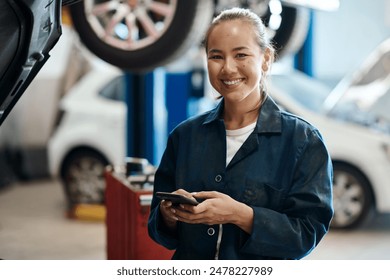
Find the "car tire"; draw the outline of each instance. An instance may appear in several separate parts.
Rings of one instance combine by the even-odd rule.
[[[146,72],[155,68],[171,62],[186,52],[192,45],[199,43],[213,15],[214,5],[213,1],[193,0],[180,1],[170,0],[168,4],[173,10],[172,16],[159,16],[166,20],[165,27],[156,31],[159,37],[153,38],[143,31],[140,19],[150,20],[155,25],[148,25],[152,27],[158,26],[158,14],[152,12],[151,6],[140,0],[135,8],[131,8],[127,1],[122,2],[118,1],[92,0],[85,0],[69,7],[74,27],[85,46],[96,55],[107,62],[124,70],[136,72]],[[129,30],[128,25],[124,24],[125,15],[134,20],[136,28],[133,42],[128,44],[126,40]],[[117,32],[110,31],[109,24],[113,22],[114,15],[120,15],[121,10],[125,10],[115,26]],[[137,12],[138,5],[140,8],[146,8],[147,14]],[[162,4],[158,1],[153,1],[154,4]],[[101,14],[97,15],[99,7]],[[118,4],[110,7],[109,4]],[[120,36],[121,31],[124,35]]]
[[[370,183],[362,173],[355,168],[345,164],[339,163],[334,163],[333,196],[334,207],[335,213],[331,225],[332,228],[339,229],[350,229],[355,228],[363,222],[372,210],[374,205],[374,200]]]
[[[281,20],[281,24],[279,28],[275,31],[275,34],[272,39],[277,54],[277,58],[279,58],[296,53],[300,50],[306,39],[310,25],[310,11],[305,8],[291,7],[282,5]]]
[[[100,204],[104,203],[104,192],[105,188],[104,171],[109,162],[99,153],[88,149],[80,149],[82,150],[77,150],[69,154],[64,161],[61,170],[61,176],[67,200],[68,206],[70,209],[77,204]]]

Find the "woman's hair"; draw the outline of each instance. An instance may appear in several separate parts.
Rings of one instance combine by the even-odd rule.
[[[228,9],[223,11],[213,19],[206,33],[203,41],[203,45],[207,54],[208,48],[208,39],[210,34],[214,28],[216,26],[223,22],[237,20],[241,21],[246,22],[252,26],[255,34],[255,39],[260,48],[265,54],[265,58],[269,65],[271,65],[274,60],[274,48],[267,34],[266,28],[263,22],[260,17],[249,9],[239,8],[235,7],[235,8]],[[270,66],[266,68],[267,69],[262,69],[263,73],[260,83],[261,83],[262,89],[265,89],[265,78]]]

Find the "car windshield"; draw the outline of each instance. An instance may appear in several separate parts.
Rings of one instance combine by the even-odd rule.
[[[366,62],[361,69],[353,75],[342,80],[326,101],[326,105],[329,115],[346,120],[351,121],[389,133],[390,131],[390,40],[380,45],[377,50],[372,53],[368,58]]]
[[[308,109],[315,112],[322,111],[323,104],[325,100],[329,94],[331,90],[330,88],[321,82],[305,74],[298,71],[294,71],[294,72],[286,74],[273,74],[270,78],[273,90],[278,90],[280,94],[285,94],[294,99],[298,103]]]

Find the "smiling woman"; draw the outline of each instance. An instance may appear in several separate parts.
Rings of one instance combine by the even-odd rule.
[[[265,86],[265,79],[273,58],[273,50],[261,19],[249,9],[233,8],[224,11],[212,21],[205,38],[209,80],[222,97],[220,102],[215,109],[187,120],[177,126],[169,135],[167,146],[155,175],[154,192],[148,226],[150,236],[158,243],[169,249],[176,249],[173,259],[300,259],[309,254],[328,231],[333,213],[332,202],[332,166],[329,154],[318,129],[302,119],[279,109],[269,95]],[[168,192],[202,200],[197,206],[185,204],[176,205],[169,200],[160,201],[156,192]]]

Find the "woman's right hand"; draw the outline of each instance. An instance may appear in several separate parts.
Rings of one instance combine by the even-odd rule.
[[[175,207],[173,207],[173,205],[171,201],[167,200],[162,200],[160,203],[160,211],[162,215],[163,219],[165,223],[170,229],[174,230],[176,227],[178,219],[175,213],[176,213]],[[193,198],[192,194],[182,189],[179,189],[171,193],[178,194],[180,194],[188,197]]]
[[[166,200],[162,200],[160,203],[160,211],[162,215],[164,222],[168,228],[172,229],[172,230],[176,228],[177,222],[178,220],[173,211],[174,211],[173,205],[171,201]]]

